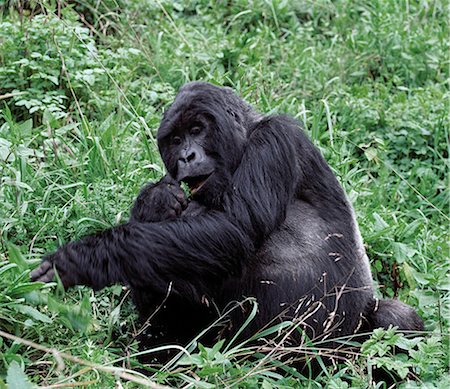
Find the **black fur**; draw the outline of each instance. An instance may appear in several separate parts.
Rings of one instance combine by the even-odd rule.
[[[369,265],[350,203],[328,165],[295,121],[285,116],[261,116],[230,90],[195,81],[184,86],[171,107],[165,113],[158,132],[159,149],[169,174],[162,180],[143,189],[134,206],[128,223],[62,246],[55,253],[45,257],[42,266],[32,273],[33,280],[50,281],[53,277],[51,264],[55,266],[65,286],[83,284],[98,289],[114,283],[129,285],[143,321],[164,301],[163,306],[152,319],[150,329],[154,344],[185,343],[211,322],[230,302],[253,296],[259,303],[258,314],[245,333],[252,334],[275,319],[305,318],[301,325],[312,339],[353,334],[362,325],[366,329],[396,325],[406,330],[422,330],[423,323],[413,310],[400,302],[375,302]],[[183,197],[178,181],[191,178],[213,172],[190,200]],[[245,315],[240,309],[231,315],[229,324],[220,334],[226,336],[239,328]]]

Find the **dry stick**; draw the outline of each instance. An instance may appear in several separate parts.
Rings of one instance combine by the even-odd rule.
[[[8,93],[1,95],[0,96],[0,100],[5,99],[6,99],[20,95],[24,94],[26,92],[16,92],[12,93]]]
[[[71,355],[64,352],[59,351],[54,348],[49,348],[36,343],[32,341],[30,341],[0,330],[0,336],[36,349],[53,355],[55,359],[62,358],[78,364],[90,367],[94,369],[108,373],[112,373],[125,380],[156,389],[169,389],[169,387],[155,383],[147,379],[136,376],[125,371],[125,369],[113,367],[103,366]]]
[[[97,383],[99,379],[99,375],[98,371],[94,371],[96,374],[97,378],[93,379],[89,381],[74,382],[70,382],[68,381],[73,380],[86,373],[92,370],[92,368],[88,367],[84,367],[77,371],[73,374],[65,377],[61,379],[58,383],[50,385],[49,385],[45,388],[63,387],[62,385],[82,386],[87,385],[85,384],[90,384],[90,381],[94,382],[92,383]]]
[[[91,381],[85,381],[73,383],[64,383],[56,384],[45,386],[41,386],[41,389],[59,388],[76,387],[83,386],[87,386],[95,384],[98,381],[94,380],[89,380]]]
[[[160,310],[164,305],[169,297],[170,294],[172,289],[172,280],[169,284],[166,294],[166,295],[162,301],[155,309],[151,315],[149,316],[145,322],[133,337],[131,341],[129,343],[127,347],[128,348],[135,339],[141,334],[151,325],[150,323],[153,318]]]

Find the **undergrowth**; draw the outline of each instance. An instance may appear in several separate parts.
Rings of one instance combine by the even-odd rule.
[[[448,168],[449,138],[449,41],[447,1],[330,1],[236,0],[134,1],[130,0],[28,1],[0,0],[0,336],[0,387],[27,388],[36,385],[81,385],[100,388],[168,385],[180,387],[382,387],[373,377],[374,367],[397,373],[397,384],[406,387],[449,387],[449,250],[448,241],[449,213]],[[281,345],[268,344],[261,349],[221,342],[209,349],[193,341],[171,364],[150,369],[149,378],[140,375],[135,334],[140,328],[127,290],[117,285],[96,293],[82,286],[66,292],[58,285],[30,283],[28,274],[44,254],[62,243],[125,221],[138,188],[164,174],[154,138],[161,115],[181,85],[190,80],[203,80],[231,87],[263,113],[285,112],[303,121],[308,134],[326,157],[354,204],[380,296],[397,297],[415,307],[425,321],[427,332],[410,337],[392,330],[377,330],[360,348],[348,350],[348,358],[335,366],[323,366],[315,379],[288,366],[283,357],[288,350]],[[328,352],[318,344],[303,346],[301,356]],[[295,323],[286,323],[270,331],[287,331]],[[341,344],[351,346],[353,341],[345,338]]]

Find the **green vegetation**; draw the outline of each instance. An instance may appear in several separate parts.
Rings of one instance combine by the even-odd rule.
[[[139,328],[128,293],[117,285],[97,293],[82,287],[65,292],[57,284],[45,285],[29,282],[28,273],[40,260],[41,256],[67,241],[126,220],[134,196],[145,182],[161,177],[163,169],[153,138],[163,110],[183,83],[197,79],[230,86],[262,112],[285,112],[304,121],[307,132],[322,151],[353,201],[381,296],[396,296],[415,307],[426,322],[427,334],[409,338],[392,330],[376,332],[350,361],[325,369],[315,381],[275,362],[282,350],[273,349],[269,357],[249,358],[246,347],[219,343],[212,349],[193,344],[190,355],[150,374],[151,382],[178,387],[362,387],[374,386],[371,367],[381,366],[400,375],[404,387],[450,388],[449,362],[449,195],[447,178],[449,146],[449,57],[448,2],[444,0],[399,1],[367,0],[358,1],[208,0],[132,0],[28,1],[0,0],[0,330],[0,387],[27,388],[36,385],[66,384],[93,387],[137,387],[146,378],[135,372],[120,375],[107,371],[109,367],[137,369],[135,334]],[[32,342],[12,341],[10,334]],[[394,353],[394,345],[405,353]]]

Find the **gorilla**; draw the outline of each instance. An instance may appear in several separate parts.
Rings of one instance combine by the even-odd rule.
[[[191,82],[181,88],[174,102],[164,114],[157,135],[158,147],[168,173],[158,183],[150,183],[141,190],[131,211],[130,220],[126,223],[64,245],[55,252],[44,257],[40,266],[30,274],[33,281],[51,282],[57,272],[65,288],[77,285],[87,285],[97,290],[118,282],[130,288],[140,317],[144,321],[150,317],[149,345],[186,344],[211,323],[234,302],[253,297],[259,303],[256,315],[240,336],[250,336],[269,325],[285,320],[294,320],[310,339],[331,339],[392,325],[402,330],[423,330],[423,322],[413,309],[398,300],[379,300],[375,298],[370,267],[352,207],[331,169],[295,120],[283,115],[263,116],[228,89],[201,82]],[[244,305],[229,314],[225,324],[213,331],[211,342],[237,333],[248,315],[248,309]],[[180,186],[184,182],[191,192],[188,198]]]

